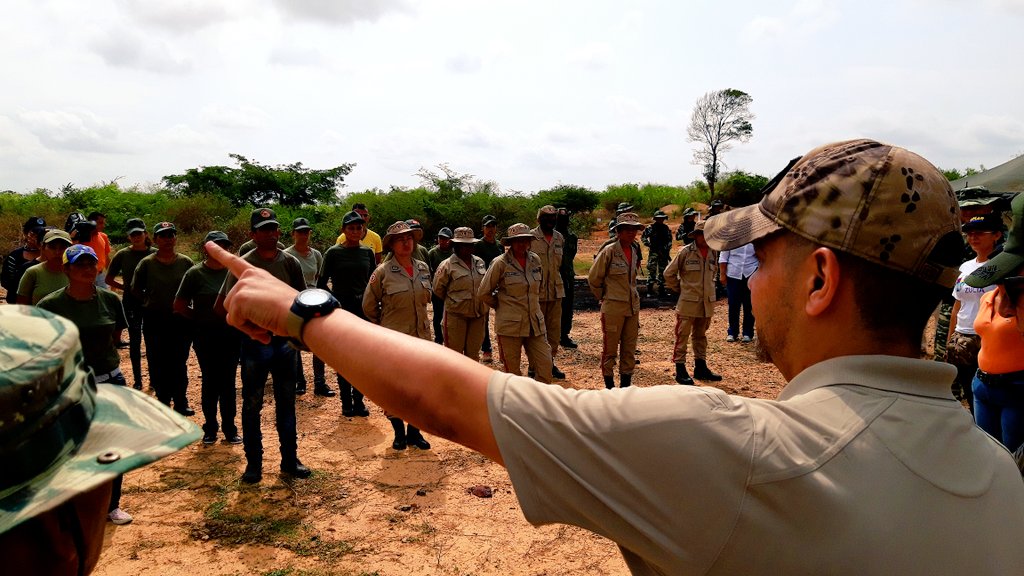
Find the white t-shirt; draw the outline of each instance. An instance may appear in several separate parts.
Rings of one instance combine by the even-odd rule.
[[[963,263],[960,267],[960,273],[953,290],[953,297],[960,302],[960,308],[956,320],[955,331],[964,334],[975,335],[974,321],[979,309],[981,297],[985,293],[995,289],[995,285],[982,288],[976,288],[966,285],[964,279],[983,265],[975,259]]]

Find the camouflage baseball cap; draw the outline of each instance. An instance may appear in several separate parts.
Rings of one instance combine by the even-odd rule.
[[[664,211],[659,209],[653,215],[653,219],[666,219],[669,217],[668,216]]]
[[[474,244],[480,241],[480,240],[476,238],[472,229],[468,227],[457,227],[454,232],[453,243],[466,244]]]
[[[84,363],[78,330],[72,322],[36,307],[9,305],[0,307],[0,456],[5,464],[0,471],[0,535],[28,519],[45,512],[124,473],[178,451],[201,436],[200,428],[149,396],[118,385],[96,384],[92,373]]]
[[[556,217],[558,213],[557,208],[552,205],[545,205],[538,210],[537,217],[539,219],[543,216],[549,216]]]
[[[927,160],[905,149],[867,139],[860,139],[824,145],[795,160],[765,187],[766,194],[759,204],[733,210],[708,219],[705,230],[706,242],[715,250],[726,250],[738,247],[781,230],[786,230],[820,245],[839,250],[887,268],[896,270],[935,284],[952,287],[958,275],[958,269],[932,259],[933,253],[947,235],[959,233],[959,207],[947,179]]]
[[[1012,224],[1001,252],[987,261],[984,265],[977,269],[964,280],[967,285],[978,288],[986,287],[999,282],[1024,266],[1024,194],[1017,194],[1011,203]]]
[[[997,203],[1002,199],[1002,195],[991,193],[985,186],[970,186],[955,191],[958,202],[961,208],[987,206]]]

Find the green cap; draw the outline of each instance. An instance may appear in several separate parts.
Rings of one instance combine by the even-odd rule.
[[[986,287],[999,282],[1024,266],[1024,194],[1017,194],[1011,202],[1012,224],[1001,252],[989,260],[982,266],[977,269],[964,280],[967,285],[978,288]]]
[[[90,369],[85,365],[77,327],[72,322],[36,307],[9,305],[0,307],[0,458],[5,464],[0,470],[0,534],[120,475],[176,452],[200,437],[199,427],[149,396],[126,387],[109,384],[97,385]]]
[[[972,186],[955,191],[958,202],[961,208],[967,207],[986,206],[993,204],[1001,199],[1001,195],[993,194],[985,186]]]

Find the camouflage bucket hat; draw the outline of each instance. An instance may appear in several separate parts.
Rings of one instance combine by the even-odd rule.
[[[964,280],[967,285],[978,288],[986,287],[999,282],[1024,266],[1024,193],[1015,196],[1011,203],[1012,224],[1001,252],[989,260],[982,266],[977,269]]]
[[[414,228],[405,221],[398,221],[389,226],[382,241],[382,248],[389,249],[395,237],[404,234],[412,234],[415,241],[419,242],[423,236],[423,232],[422,228]]]
[[[956,199],[945,177],[925,159],[905,149],[865,139],[828,144],[815,149],[795,161],[765,187],[766,194],[759,204],[732,210],[708,219],[705,230],[706,242],[715,250],[733,249],[781,230],[787,230],[813,242],[913,276],[928,282],[951,288],[958,277],[958,269],[930,260],[933,251],[945,236],[959,232],[959,210]]]
[[[0,457],[5,462],[0,472],[0,534],[120,475],[180,450],[200,437],[200,428],[151,397],[122,386],[95,383],[92,372],[85,366],[77,328],[70,321],[35,307],[10,305],[0,307]]]
[[[533,234],[529,226],[523,223],[516,223],[509,227],[506,235],[502,240],[502,244],[509,245],[512,240],[519,239],[533,239]]]
[[[631,227],[640,230],[644,229],[646,226],[639,221],[638,215],[632,212],[627,212],[618,216],[614,229],[617,230],[622,227]]]
[[[476,238],[472,229],[468,227],[457,227],[454,232],[454,237],[452,240],[453,243],[462,244],[474,244],[480,241],[480,240]]]

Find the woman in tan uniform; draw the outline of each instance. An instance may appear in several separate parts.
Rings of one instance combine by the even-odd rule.
[[[422,238],[422,230],[413,229],[405,222],[399,221],[391,225],[382,241],[384,251],[391,250],[394,257],[377,267],[371,276],[364,292],[362,304],[364,313],[369,320],[382,326],[405,334],[431,340],[431,328],[427,313],[427,305],[430,301],[431,291],[430,267],[425,262],[414,259],[412,255],[417,242]],[[424,450],[431,448],[417,428],[411,425],[406,426],[402,420],[388,415],[396,435],[392,445],[395,450],[404,450],[408,444]]]
[[[598,254],[588,276],[588,282],[593,294],[601,303],[601,317],[603,336],[601,368],[606,388],[614,389],[614,372],[617,355],[619,358],[620,388],[630,387],[636,364],[635,354],[639,328],[639,297],[636,285],[636,280],[641,258],[639,248],[635,241],[638,232],[644,228],[635,213],[627,212],[618,216],[614,230],[617,237],[616,241],[603,247]]]
[[[455,229],[452,244],[454,253],[439,264],[434,276],[433,289],[434,295],[444,301],[444,317],[442,322],[445,346],[478,361],[484,337],[485,323],[488,307],[476,294],[486,272],[486,265],[480,257],[474,255],[475,245],[479,240],[475,238],[473,230],[467,227],[460,227]]]
[[[534,235],[526,224],[518,223],[509,227],[502,243],[512,248],[492,261],[477,292],[483,302],[495,309],[495,331],[498,337],[500,355],[504,371],[519,376],[521,355],[524,347],[530,364],[539,382],[550,383],[552,379],[552,366],[551,349],[548,343],[544,317],[539,302],[543,272],[541,258],[529,250]]]

